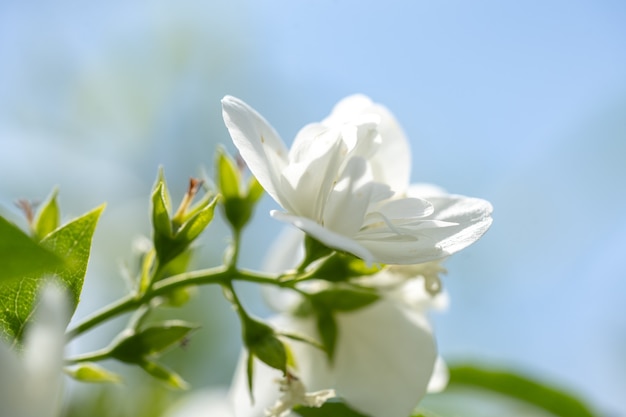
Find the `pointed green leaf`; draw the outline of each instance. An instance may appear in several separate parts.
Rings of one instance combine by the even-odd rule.
[[[92,240],[98,220],[104,208],[104,204],[78,218],[74,219],[45,237],[41,244],[65,259],[66,263],[65,267],[56,271],[56,275],[65,283],[71,293],[72,299],[72,312],[75,310],[80,298],[89,260]]]
[[[43,205],[39,210],[37,216],[34,221],[33,227],[36,237],[40,240],[53,231],[59,226],[60,220],[60,212],[57,200],[58,189],[54,189],[52,193]]]
[[[122,381],[121,377],[117,374],[110,371],[94,363],[88,362],[75,367],[64,369],[65,373],[75,379],[83,382],[98,383],[117,383]]]
[[[7,280],[29,276],[38,277],[53,271],[62,265],[62,259],[36,242],[29,236],[17,227],[0,216],[0,285]]]
[[[557,389],[511,372],[503,371],[482,369],[474,366],[457,366],[449,368],[450,374],[449,387],[463,386],[487,390],[520,400],[561,417],[594,417],[594,415],[586,405],[578,399]]]
[[[140,363],[144,361],[146,357],[162,354],[165,350],[182,341],[193,330],[197,329],[198,326],[179,320],[170,320],[162,323],[153,324],[138,332],[134,333],[133,332],[123,333],[121,339],[112,349],[110,356],[122,361],[130,363]]]
[[[103,205],[80,217],[73,220],[49,234],[42,240],[41,245],[65,261],[51,271],[45,271],[56,276],[69,289],[71,297],[71,312],[75,310],[79,300],[89,258],[92,238],[98,219],[103,209]],[[35,308],[36,297],[42,277],[47,274],[39,272],[17,279],[6,281],[0,293],[0,337],[6,340],[20,342],[27,322]]]
[[[148,373],[161,381],[166,383],[167,386],[173,389],[180,390],[185,390],[189,388],[189,386],[187,382],[175,372],[162,365],[155,362],[149,361],[145,361],[139,365]]]

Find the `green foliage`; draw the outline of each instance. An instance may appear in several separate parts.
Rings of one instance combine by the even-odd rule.
[[[553,387],[538,382],[512,372],[482,369],[474,366],[458,366],[450,368],[450,376],[449,387],[463,386],[483,389],[504,395],[519,400],[560,417],[595,417],[589,408],[578,399]]]
[[[302,417],[370,417],[353,410],[343,402],[327,402],[318,408],[300,406],[293,410]]]
[[[337,312],[348,312],[363,308],[379,300],[380,296],[374,289],[366,288],[348,284],[337,284],[308,296],[306,306],[303,310],[311,310],[315,314],[317,327],[322,344],[330,362],[332,362],[337,338],[338,329],[335,314]]]
[[[330,362],[332,362],[334,357],[334,352],[336,344],[338,330],[336,320],[334,316],[331,312],[322,310],[318,312],[316,319],[318,331],[327,356]]]
[[[161,354],[174,345],[181,342],[188,336],[190,332],[198,328],[198,326],[179,320],[170,320],[164,322],[150,325],[139,331],[128,329],[121,334],[111,350],[110,356],[121,361],[129,363],[141,364],[149,357],[156,356]]]
[[[243,340],[245,345],[250,353],[269,366],[276,369],[286,372],[287,362],[287,353],[284,345],[275,334],[274,329],[266,324],[250,317],[246,316],[242,322],[243,332]]]
[[[309,301],[313,304],[313,308],[318,311],[341,311],[343,312],[352,311],[363,308],[379,300],[380,296],[375,289],[350,285],[334,285],[334,286],[312,294],[309,297]]]
[[[139,364],[146,372],[155,378],[166,384],[170,388],[177,390],[184,390],[189,388],[189,384],[176,373],[166,367],[162,365],[152,361],[147,360],[140,363]]]
[[[121,381],[121,377],[118,375],[94,363],[86,362],[70,369],[66,368],[65,373],[77,380],[82,382],[99,383],[117,383]]]
[[[217,197],[208,194],[194,206],[190,207],[191,202],[195,196],[199,184],[198,180],[191,180],[189,189],[174,217],[170,217],[170,199],[166,184],[161,169],[151,197],[152,203],[153,240],[160,268],[164,267],[171,261],[181,255],[209,224],[213,220],[215,206],[217,202]]]
[[[241,230],[250,220],[255,206],[263,193],[263,189],[255,178],[251,177],[246,187],[244,189],[240,170],[234,160],[227,155],[224,151],[220,149],[217,154],[217,171],[216,175],[219,189],[223,198],[222,207],[225,217],[235,230]]]
[[[87,213],[69,222],[65,225],[46,236],[42,241],[43,245],[65,259],[66,263],[65,267],[56,271],[56,275],[64,282],[71,292],[72,312],[74,311],[79,301],[87,269],[90,253],[92,238],[99,218],[104,208],[104,204]]]
[[[71,311],[74,311],[79,301],[89,258],[92,238],[99,217],[104,207],[100,206],[84,215],[73,220],[50,233],[41,241],[41,246],[65,261],[54,268],[41,268],[41,261],[34,262],[39,265],[39,271],[28,274],[24,274],[5,283],[0,294],[0,329],[3,338],[20,342],[26,324],[35,308],[36,298],[42,276],[50,274],[56,275],[69,290],[71,297]],[[24,255],[37,256],[42,253],[39,249],[34,249],[30,243],[26,243],[15,231],[11,231],[9,237],[16,238],[18,250],[17,257],[22,257],[14,271],[19,269],[20,262],[25,262]],[[50,258],[46,253],[42,257],[50,262]],[[4,235],[0,242],[5,239]]]
[[[6,281],[27,276],[39,277],[46,273],[50,273],[62,266],[63,262],[61,258],[39,244],[17,227],[2,217],[0,217],[0,285],[4,285]]]
[[[58,189],[55,189],[48,198],[39,210],[32,226],[35,236],[38,240],[42,239],[58,227],[60,222],[60,212],[57,200]]]
[[[317,267],[315,272],[311,278],[317,278],[335,282],[347,281],[351,278],[360,277],[374,274],[378,272],[382,269],[381,265],[368,266],[365,261],[350,254],[344,253],[335,253],[334,255],[327,258]]]

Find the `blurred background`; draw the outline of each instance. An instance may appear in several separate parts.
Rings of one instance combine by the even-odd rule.
[[[98,228],[78,319],[123,294],[129,286],[120,270],[133,264],[133,239],[150,233],[148,198],[159,166],[163,166],[175,201],[184,194],[189,176],[212,175],[215,148],[219,144],[233,150],[221,117],[220,99],[228,93],[244,99],[264,115],[288,143],[305,123],[323,119],[338,100],[351,93],[364,93],[391,109],[403,126],[413,146],[413,181],[437,183],[450,191],[491,200],[495,208],[493,227],[481,241],[449,261],[445,285],[451,296],[450,311],[433,317],[441,353],[448,361],[472,361],[514,369],[561,386],[581,396],[606,415],[626,415],[626,122],[626,3],[618,0],[441,1],[381,2],[348,0],[254,1],[237,0],[121,1],[96,2],[28,0],[15,2],[0,0],[0,213],[24,224],[12,202],[19,198],[41,201],[58,185],[65,220],[107,201],[108,206]],[[239,354],[239,329],[233,313],[214,288],[202,288],[187,308],[163,312],[166,317],[187,317],[203,325],[188,347],[170,352],[164,360],[197,388],[227,385]],[[126,387],[70,386],[74,393],[67,415],[90,415],[80,405],[87,401],[96,415],[155,415],[173,395],[153,396],[155,388],[139,370],[109,364],[129,377]],[[265,250],[283,227],[266,214],[276,205],[266,196],[244,237],[243,264],[260,268]],[[226,226],[216,220],[200,242],[194,266],[203,267],[219,263],[228,238]],[[70,348],[77,353],[103,346],[123,323],[118,321],[82,338]],[[242,289],[248,308],[262,316],[269,315],[256,286]]]

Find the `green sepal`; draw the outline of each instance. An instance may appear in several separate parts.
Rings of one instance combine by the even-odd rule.
[[[321,341],[330,363],[333,363],[338,331],[337,322],[332,312],[322,310],[317,313],[316,320],[317,327]]]
[[[250,353],[248,353],[246,360],[246,370],[248,391],[250,396],[251,403],[254,403],[253,386],[254,364],[254,355]]]
[[[181,255],[209,224],[213,220],[215,206],[217,202],[217,196],[207,195],[187,211],[187,205],[194,195],[187,195],[184,205],[179,211],[174,220],[170,215],[171,203],[162,171],[161,169],[151,197],[152,207],[153,241],[159,263],[159,268],[163,268],[171,261]]]
[[[300,406],[294,407],[294,412],[303,417],[369,417],[350,408],[349,406],[342,402],[326,402],[320,408]]]
[[[243,329],[243,340],[246,347],[250,353],[269,366],[276,369],[286,372],[287,366],[287,353],[284,345],[275,334],[274,329],[268,325],[262,322],[247,316],[242,323]]]
[[[53,231],[58,228],[60,221],[60,209],[57,201],[58,189],[55,188],[38,211],[37,215],[34,220],[32,226],[36,239],[40,240]]]
[[[97,383],[118,383],[122,381],[121,376],[106,369],[92,362],[87,362],[71,368],[64,368],[65,373],[74,379],[82,382]]]
[[[351,285],[337,285],[309,295],[308,299],[313,305],[314,310],[319,311],[341,311],[343,312],[352,311],[363,308],[379,300],[380,296],[376,289]]]
[[[159,238],[171,238],[173,235],[172,225],[169,212],[170,214],[171,205],[169,195],[165,181],[163,177],[163,171],[159,169],[159,175],[151,197],[152,205],[152,220],[155,239]]]
[[[382,265],[376,264],[370,266],[363,260],[350,254],[342,253],[337,252],[323,260],[312,275],[307,277],[307,279],[315,278],[333,282],[342,282],[347,281],[351,278],[360,277],[374,274],[378,272],[382,269]]]
[[[263,189],[258,181],[252,176],[244,189],[240,171],[235,161],[222,149],[218,149],[216,166],[217,170],[216,176],[220,192],[223,198],[222,203],[222,210],[227,220],[235,230],[241,230],[250,221],[256,204],[263,194]]]
[[[198,328],[198,326],[179,320],[171,320],[160,323],[152,324],[141,330],[126,329],[115,342],[110,351],[110,356],[121,361],[129,363],[141,364],[148,357],[152,357],[160,355],[169,348],[176,344],[181,342],[190,332]]]
[[[238,198],[242,196],[240,189],[240,185],[241,181],[240,174],[235,162],[226,153],[223,149],[218,148],[217,155],[217,171],[218,185],[220,192],[225,199]]]
[[[263,195],[264,189],[256,178],[253,176],[249,178],[247,190],[248,190],[247,199],[249,204],[256,204],[260,199]]]
[[[298,267],[298,271],[303,271],[312,263],[333,253],[335,250],[330,248],[318,240],[314,238],[309,235],[306,235],[304,241],[304,247],[305,253],[304,258]]]
[[[177,373],[162,365],[153,361],[147,360],[137,364],[150,375],[163,382],[170,388],[177,390],[185,390],[189,388],[189,384],[179,375]]]
[[[16,226],[0,216],[0,266],[0,285],[10,280],[27,277],[27,276],[40,277],[47,273],[51,273],[63,265],[63,259],[33,240],[33,239]]]

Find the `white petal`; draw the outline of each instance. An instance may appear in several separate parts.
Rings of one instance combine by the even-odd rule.
[[[332,248],[345,251],[353,254],[368,262],[373,262],[374,258],[370,251],[353,239],[334,232],[307,218],[292,215],[288,213],[280,212],[275,210],[270,213],[275,219],[289,223],[300,229],[326,245]]]
[[[428,384],[427,393],[438,393],[443,391],[447,386],[450,377],[448,368],[445,362],[441,356],[438,356],[435,365],[432,375]]]
[[[395,118],[388,109],[381,105],[373,103],[369,98],[363,95],[353,95],[343,99],[335,106],[330,116],[321,123],[328,125],[336,125],[355,120],[366,114],[376,114],[381,118],[377,129],[382,139],[381,146],[375,155],[370,159],[375,181],[389,185],[394,192],[403,194],[409,183],[411,160],[410,146],[402,129]]]
[[[274,129],[261,115],[243,101],[231,96],[226,96],[222,99],[223,117],[224,121],[234,143],[252,173],[263,187],[281,206],[284,202],[280,193],[279,180],[279,174],[287,163],[288,153],[286,146]]]
[[[356,410],[372,416],[403,417],[409,416],[425,393],[432,373],[436,357],[435,344],[431,333],[424,319],[419,315],[414,315],[388,300],[384,300],[352,313],[338,315],[339,332],[336,350],[334,373],[338,395],[344,398],[348,404]]]
[[[363,225],[364,218],[370,204],[374,183],[371,182],[371,174],[368,170],[367,162],[362,158],[356,157],[350,159],[347,163],[345,169],[332,190],[328,198],[323,215],[323,225],[330,230],[345,236],[351,236],[357,233]]]
[[[29,379],[26,396],[29,402],[31,412],[39,417],[51,417],[59,414],[60,404],[61,370],[62,370],[65,341],[64,333],[70,316],[67,295],[64,290],[52,283],[45,283],[39,294],[39,301],[34,314],[34,320],[28,328],[25,337],[25,346],[23,359],[26,373]]]

